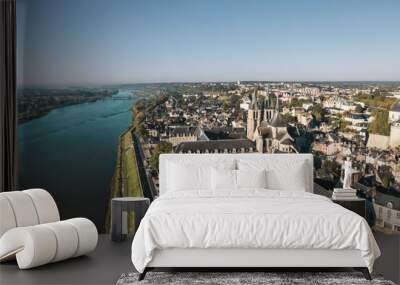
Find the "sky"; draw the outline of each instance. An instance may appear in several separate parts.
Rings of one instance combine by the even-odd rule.
[[[58,86],[153,82],[262,80],[271,81],[315,81],[400,80],[400,0],[283,0],[279,1],[257,0],[32,0],[17,0],[17,46],[18,86]]]

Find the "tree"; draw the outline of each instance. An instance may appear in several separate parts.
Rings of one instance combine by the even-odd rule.
[[[321,106],[319,105],[315,105],[311,108],[312,114],[318,124],[324,121],[325,119],[325,114]]]
[[[168,153],[172,152],[172,144],[168,142],[160,142],[155,148],[151,156],[149,161],[150,165],[151,168],[158,171],[159,167],[159,158],[160,154],[164,153]]]
[[[146,107],[146,103],[145,99],[139,99],[141,100],[137,101],[134,107],[134,108],[138,110],[142,110]]]
[[[292,99],[291,99],[289,104],[289,108],[298,107],[302,107],[304,103],[311,103],[311,100],[302,99],[294,98]]]
[[[138,123],[139,122],[144,119],[145,116],[143,112],[138,112],[137,114],[136,112],[135,119]]]
[[[362,113],[364,110],[362,106],[361,105],[357,105],[355,111],[358,113]]]
[[[135,134],[139,137],[147,137],[148,135],[148,131],[142,124],[138,123],[139,124],[135,124]]]
[[[349,127],[351,124],[352,123],[342,120],[340,120],[339,123],[339,131],[342,132],[347,132],[349,131]]]
[[[380,90],[376,90],[369,94],[363,94],[361,93],[357,95],[356,100],[362,102],[368,106],[370,107],[374,107],[386,109],[388,110],[396,101],[396,99],[394,98],[389,98],[384,95],[384,92],[378,91]]]
[[[381,180],[382,184],[383,187],[387,189],[389,188],[391,182],[394,178],[392,174],[391,169],[389,166],[383,165],[378,170],[378,174]]]
[[[230,107],[235,107],[233,108],[239,109],[240,107],[240,103],[241,97],[237,95],[234,94],[230,96]]]
[[[337,163],[335,161],[331,160],[324,160],[321,166],[321,168],[325,173],[326,174],[337,174],[339,171],[339,167]]]
[[[292,98],[294,99],[291,99],[289,106],[291,108],[296,107],[300,107],[302,106],[302,102],[298,99],[296,98]]]
[[[375,111],[375,118],[373,122],[369,125],[368,129],[370,133],[378,134],[388,136],[390,133],[390,126],[388,122],[388,111],[384,110],[379,110]]]
[[[314,157],[313,161],[314,167],[314,169],[320,169],[322,165],[321,156],[319,154],[315,154]]]
[[[288,124],[289,123],[295,123],[297,122],[297,118],[292,116],[288,113],[284,114],[281,115],[283,116],[281,116],[284,122]]]

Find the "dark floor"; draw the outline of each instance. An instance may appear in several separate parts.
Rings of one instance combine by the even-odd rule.
[[[115,284],[119,277],[122,273],[135,271],[130,259],[130,253],[131,239],[121,243],[115,243],[111,241],[108,235],[100,235],[97,249],[88,256],[85,256],[28,270],[19,270],[15,262],[0,264],[0,285],[17,284]],[[400,285],[400,235],[393,236],[376,233],[375,235],[382,252],[382,257],[376,261],[374,273],[379,273],[384,275],[385,279],[391,280]]]
[[[386,279],[391,280],[397,284],[400,284],[400,234],[386,234],[378,232],[374,232],[374,235],[377,242],[381,251],[381,257],[377,259],[374,265],[374,271],[383,275]]]
[[[113,243],[108,235],[100,235],[98,245],[95,251],[87,256],[83,256],[72,259],[27,270],[19,270],[17,266],[16,262],[12,262],[0,264],[0,285],[17,284],[115,284],[122,273],[131,272],[134,270],[130,257],[131,240],[127,240],[121,243]]]

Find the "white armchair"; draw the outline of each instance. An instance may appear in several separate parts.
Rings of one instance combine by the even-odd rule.
[[[20,269],[26,269],[86,254],[95,249],[98,239],[98,235],[96,227],[90,220],[83,218],[77,218],[61,221],[57,207],[53,198],[48,192],[42,189],[29,189],[31,190],[7,192],[0,193],[0,262],[16,258],[18,265]]]

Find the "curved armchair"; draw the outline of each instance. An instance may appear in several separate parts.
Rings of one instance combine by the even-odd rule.
[[[31,190],[8,192],[0,193],[0,261],[4,261],[16,258],[18,265],[20,269],[26,269],[83,255],[95,249],[97,244],[98,236],[97,230],[95,226],[90,220],[83,218],[76,218],[63,221],[60,221],[58,210],[54,200],[48,192],[42,189],[29,189]]]

